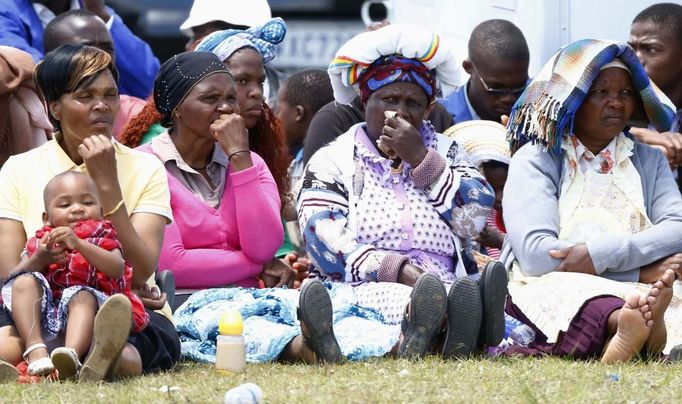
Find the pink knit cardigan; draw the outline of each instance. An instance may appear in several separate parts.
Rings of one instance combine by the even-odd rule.
[[[280,217],[280,199],[276,185],[270,172],[261,157],[252,152],[253,167],[234,173],[228,165],[225,187],[219,207],[215,209],[203,202],[174,177],[168,174],[172,210],[174,218],[173,224],[166,226],[164,240],[159,261],[159,270],[171,269],[175,278],[176,288],[189,288],[198,289],[234,285],[246,287],[256,287],[258,283],[257,275],[261,272],[264,263],[272,259],[276,251],[283,241],[283,229]],[[150,145],[143,145],[138,150],[154,154]]]

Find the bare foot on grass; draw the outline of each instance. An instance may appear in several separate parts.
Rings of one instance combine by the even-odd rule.
[[[672,298],[673,294],[672,286],[675,279],[674,271],[669,269],[653,284],[649,293],[648,300],[652,315],[652,319],[654,323],[649,337],[645,344],[645,347],[649,355],[656,355],[662,352],[667,340],[667,333],[664,318],[665,312]]]
[[[622,309],[618,310],[618,327],[616,333],[609,342],[600,362],[608,364],[627,361],[640,352],[644,344],[650,336],[651,329],[654,323],[652,319],[653,315],[648,302],[648,297],[637,295],[632,295],[627,297],[626,301]]]

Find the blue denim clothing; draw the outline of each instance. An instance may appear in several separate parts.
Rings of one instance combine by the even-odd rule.
[[[116,55],[116,65],[120,74],[119,91],[123,94],[131,95],[145,100],[153,90],[153,83],[160,66],[149,45],[130,31],[119,16],[110,8],[106,6],[106,11],[110,14],[112,19],[110,31],[114,44]],[[0,0],[0,44],[14,47],[23,50],[31,55],[37,63],[44,57],[43,36],[44,28],[41,21],[33,7],[33,0]]]
[[[461,86],[446,97],[442,99],[438,100],[447,110],[451,114],[453,119],[452,123],[453,125],[462,122],[474,120],[466,96],[468,81],[467,84]]]
[[[174,318],[180,337],[183,356],[188,359],[204,362],[214,363],[219,320],[224,311],[229,308],[239,309],[244,320],[244,335],[246,346],[246,358],[248,362],[266,362],[276,360],[289,342],[301,332],[296,312],[300,292],[296,290],[283,289],[217,288],[196,292],[176,311]],[[400,332],[399,325],[386,324],[381,313],[374,309],[359,306],[351,285],[327,282],[325,284],[331,296],[334,310],[334,331],[343,354],[350,360],[356,361],[387,354],[397,342]]]
[[[69,305],[76,294],[82,291],[86,291],[93,295],[97,302],[99,308],[109,296],[103,292],[89,286],[77,285],[64,288],[61,296],[58,300],[54,298],[48,281],[42,273],[35,271],[26,272],[21,271],[13,274],[6,280],[2,287],[2,304],[9,314],[12,312],[12,289],[14,281],[21,276],[32,276],[37,280],[43,291],[41,299],[41,322],[42,330],[54,335],[63,334],[66,330],[68,318]]]

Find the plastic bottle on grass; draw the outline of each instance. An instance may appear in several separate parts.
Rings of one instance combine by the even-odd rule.
[[[224,404],[259,404],[263,403],[263,393],[260,387],[253,383],[245,383],[231,389],[226,392],[224,398]]]
[[[216,344],[216,370],[236,373],[240,373],[244,371],[246,366],[245,355],[245,341],[243,335],[243,324],[241,315],[238,310],[232,309],[226,311],[222,316],[219,322],[219,333]]]
[[[534,341],[536,334],[532,328],[511,316],[505,313],[505,339],[510,345],[527,346]]]

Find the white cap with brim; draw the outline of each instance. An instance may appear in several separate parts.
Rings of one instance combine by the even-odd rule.
[[[632,76],[632,74],[629,67],[619,58],[615,58],[614,60],[608,63],[607,63],[600,67],[600,71],[610,68],[619,68],[625,70]]]
[[[493,160],[506,164],[510,164],[511,154],[509,143],[506,138],[506,128],[502,125],[496,122],[483,120],[473,120],[459,123],[449,128],[443,132],[443,135],[454,139],[458,145],[464,149],[467,153],[469,162],[478,168],[485,162]]]
[[[194,0],[188,19],[180,26],[180,30],[188,37],[192,37],[192,28],[205,24],[212,21],[220,21],[235,25],[240,25],[250,27],[263,24],[272,18],[271,10],[267,0]]]

